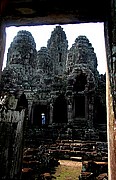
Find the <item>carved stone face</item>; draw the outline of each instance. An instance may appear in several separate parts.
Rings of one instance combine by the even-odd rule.
[[[29,65],[33,66],[35,65],[35,61],[37,53],[36,46],[34,39],[31,33],[27,31],[22,31],[24,30],[17,32],[17,36],[15,36],[13,42],[12,42],[8,51],[8,53],[7,60],[8,64],[16,64]]]
[[[21,55],[19,51],[13,51],[12,55],[11,53],[10,64],[17,64],[21,62]]]

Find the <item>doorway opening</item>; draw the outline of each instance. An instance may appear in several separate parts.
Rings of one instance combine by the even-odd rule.
[[[85,118],[85,96],[75,96],[75,118]]]
[[[37,104],[39,105],[35,105],[33,109],[33,117],[32,121],[34,126],[42,127],[40,126],[44,125],[48,124],[49,120],[49,110],[47,105],[41,105]]]
[[[75,91],[77,93],[81,91],[84,91],[85,90],[85,86],[87,83],[87,78],[85,74],[81,73],[78,75],[77,74],[75,85],[74,83],[73,91]]]
[[[67,103],[65,98],[64,95],[59,95],[61,96],[57,97],[54,103],[53,114],[53,122],[56,123],[67,123]]]

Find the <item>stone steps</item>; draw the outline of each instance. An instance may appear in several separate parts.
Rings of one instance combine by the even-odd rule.
[[[57,129],[51,129],[53,128],[45,129],[36,129],[36,128],[32,130],[31,129],[30,133],[26,133],[27,135],[25,139],[25,143],[26,147],[24,150],[23,165],[23,172],[24,178],[25,180],[26,174],[31,173],[33,172],[34,170],[35,175],[38,170],[38,166],[41,171],[41,173],[39,169],[39,175],[42,174],[46,173],[45,170],[48,169],[47,166],[48,164],[50,168],[52,165],[47,162],[51,162],[50,161],[49,157],[51,157],[58,160],[61,159],[65,159],[69,160],[82,162],[84,161],[88,161],[92,160],[98,162],[108,162],[108,156],[107,143],[105,142],[100,142],[96,132],[92,129],[72,129],[72,133],[73,133],[72,137],[68,136],[67,130],[57,131]],[[27,173],[25,168],[27,168],[27,170],[27,172],[30,167],[33,171]],[[54,164],[54,162],[51,163]]]
[[[66,137],[59,136],[55,139],[50,138],[50,136],[47,136],[45,132],[43,132],[43,136],[41,136],[41,132],[39,129],[32,137],[25,139],[28,141],[27,145],[28,144],[32,146],[29,148],[25,148],[24,153],[23,160],[23,171],[24,179],[26,179],[26,174],[33,173],[37,175],[38,168],[39,166],[39,175],[46,173],[47,166],[51,167],[54,163],[53,161],[51,166],[49,157],[53,157],[52,158],[57,160],[57,163],[59,159],[65,159],[69,160],[82,162],[84,161],[88,161],[92,160],[98,162],[108,162],[107,142],[94,141],[96,140],[92,139],[92,140],[88,138],[87,140],[83,139],[83,140],[77,138],[75,139],[70,139]],[[25,168],[30,168],[34,171],[28,172],[24,172],[27,170]],[[92,133],[95,131],[91,131]],[[40,171],[41,168],[41,173]]]
[[[103,147],[101,149],[101,145],[100,141],[99,143],[94,141],[91,142],[81,141],[82,142],[75,140],[76,141],[70,140],[71,141],[67,140],[59,140],[55,143],[57,144],[50,145],[48,149],[49,153],[60,154],[60,153],[63,154],[63,152],[66,156],[66,153],[69,157],[70,158],[71,156],[80,157],[87,159],[93,158],[94,160],[98,160],[103,161],[103,160],[107,161],[107,157],[108,153],[107,153],[105,145],[107,144],[103,144],[105,148],[104,149],[106,151],[103,151]]]
[[[35,128],[29,131],[31,132],[26,134],[28,134],[28,137],[25,138],[25,144],[28,148],[29,145],[31,145],[31,147],[35,147],[37,148],[43,144],[46,148],[48,153],[51,153],[55,155],[57,154],[58,155],[63,158],[63,152],[70,160],[70,157],[81,157],[87,159],[91,158],[101,160],[104,158],[107,162],[107,147],[105,142],[100,142],[96,132],[92,129],[77,129],[73,131],[73,138],[69,139],[71,138],[67,135],[66,128],[63,132],[63,130],[58,131],[60,130],[53,128],[37,129]],[[53,133],[52,131],[53,129]],[[82,133],[83,131],[83,135]],[[51,134],[52,132],[52,136]],[[63,135],[64,133],[64,137]],[[55,139],[54,137],[55,135]],[[99,157],[98,155],[99,153]]]
[[[76,127],[79,129],[83,129],[81,128],[85,129],[84,128],[86,129],[88,126],[87,120],[80,118],[82,119],[76,119],[76,117],[73,121],[73,125],[74,129]]]
[[[64,140],[68,139],[71,140],[71,139],[74,140],[80,140],[82,141],[87,140],[85,141],[89,140],[93,141],[92,140],[98,141],[99,139],[99,134],[95,131],[92,129],[72,128],[71,130],[71,134],[70,132],[69,134],[67,129],[59,130],[54,128],[36,129],[37,128],[30,130],[27,134],[26,132],[25,139],[25,143],[29,144],[29,140],[31,143],[35,141],[36,144],[36,142],[41,143],[46,141],[47,144],[51,144],[57,140],[57,139]],[[47,140],[48,138],[50,140]],[[46,138],[47,136],[47,139]]]

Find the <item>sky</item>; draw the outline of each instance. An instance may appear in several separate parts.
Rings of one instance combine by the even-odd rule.
[[[105,48],[104,29],[104,23],[99,22],[97,23],[89,23],[73,24],[61,25],[66,34],[66,35],[68,42],[68,46],[69,44],[68,50],[74,43],[76,38],[80,35],[84,35],[88,38],[94,49],[94,51],[96,54],[98,63],[98,67],[97,68],[100,74],[104,74],[106,71],[106,53]],[[34,38],[36,45],[37,52],[43,46],[47,47],[47,42],[51,35],[52,30],[53,31],[57,24],[54,25],[50,25],[34,26],[23,26],[17,27],[13,26],[9,27],[6,28],[6,47],[4,57],[3,66],[3,70],[6,65],[7,53],[11,43],[12,42],[14,37],[16,36],[18,31],[23,30],[25,30],[30,31]]]

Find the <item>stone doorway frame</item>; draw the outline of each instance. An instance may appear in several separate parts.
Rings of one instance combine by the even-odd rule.
[[[115,27],[111,27],[110,29],[110,26],[107,21],[104,25],[105,33],[106,51],[107,57],[107,61],[106,80],[106,93],[107,117],[107,130],[108,148],[108,174],[109,180],[115,180],[116,174],[116,170],[115,172],[116,166],[116,125],[115,123],[116,121],[114,109],[115,109],[114,104],[113,102],[115,101],[113,96],[113,92],[114,90],[111,85],[114,84],[114,81],[112,81],[112,77],[113,71],[111,70],[112,54],[113,54],[112,50],[114,43],[115,45],[115,40],[111,39],[109,34],[109,30],[111,32],[114,30],[114,34],[116,33]],[[1,22],[0,25],[0,47],[1,45],[0,52],[0,78],[1,76],[2,67],[3,63],[3,59],[5,50],[6,40],[5,28],[6,28],[5,22]],[[17,22],[16,26],[21,26],[20,21],[17,20]],[[27,24],[24,20],[24,23],[22,23],[23,27],[25,24],[25,26],[29,24],[27,20]],[[42,22],[39,24],[43,24],[46,22]],[[49,21],[48,19],[48,24],[50,24]],[[72,23],[70,21],[69,19],[69,23]],[[67,24],[68,24],[68,22],[65,23]],[[32,22],[33,21],[29,22],[32,23]],[[59,18],[58,21],[59,23]],[[65,22],[65,20],[63,21]],[[19,21],[19,25],[18,23]]]
[[[46,115],[45,116],[45,124],[43,125],[48,125],[50,120],[50,108],[48,104],[35,103],[37,104],[33,104],[31,108],[31,113],[32,113],[30,118],[30,122],[32,126],[42,127],[43,123],[42,125],[42,114]],[[38,117],[36,117],[36,121],[34,118],[35,118],[35,112],[37,116],[38,115]]]

